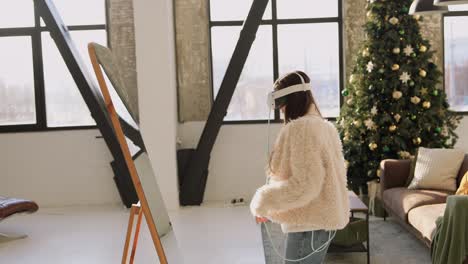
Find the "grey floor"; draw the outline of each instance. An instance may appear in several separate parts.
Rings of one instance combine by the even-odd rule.
[[[392,263],[405,264],[422,264],[431,263],[430,254],[430,250],[394,221],[391,218],[384,221],[380,218],[371,218],[370,224],[371,264],[388,264]],[[330,264],[366,264],[366,253],[354,253],[338,254],[328,254],[325,263]],[[283,264],[282,260],[273,252],[272,245],[266,235],[264,228],[262,228],[262,236],[263,236],[266,264]],[[286,237],[277,225],[269,225],[269,229],[275,246],[280,252],[284,252],[284,244]]]

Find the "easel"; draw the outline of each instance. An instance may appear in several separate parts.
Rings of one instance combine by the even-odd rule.
[[[130,210],[130,214],[129,219],[127,231],[125,243],[123,252],[122,263],[123,264],[127,263],[128,253],[131,237],[135,215],[138,215],[137,220],[137,222],[134,235],[132,248],[130,258],[128,263],[133,264],[137,246],[141,224],[143,213],[140,203],[136,204],[133,204]]]
[[[129,238],[133,224],[134,215],[138,212],[137,228],[135,232],[135,236],[130,262],[133,263],[133,259],[135,254],[142,216],[144,215],[157,253],[161,264],[168,264],[167,258],[155,224],[154,218],[149,208],[148,201],[145,194],[131,154],[117,113],[111,98],[111,96],[105,80],[103,71],[102,70],[96,54],[94,43],[88,43],[88,50],[90,58],[104,101],[108,114],[120,147],[124,157],[124,160],[129,169],[130,175],[140,202],[139,201],[140,207],[136,206],[132,206],[129,222],[129,227],[127,231],[127,238],[125,244],[122,263],[125,264],[128,253]]]

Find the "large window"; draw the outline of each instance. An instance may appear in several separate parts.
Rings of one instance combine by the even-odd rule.
[[[445,87],[447,94],[450,107],[452,111],[468,113],[468,29],[468,5],[450,7],[452,12],[448,13],[444,16],[444,47],[445,69]]]
[[[1,1],[0,6],[0,132],[42,131],[46,130],[80,128],[94,127],[95,123],[55,44],[45,24],[34,9],[33,0],[15,0],[13,1]],[[56,0],[54,2],[69,30],[74,42],[89,70],[91,66],[87,52],[87,43],[96,42],[107,45],[105,0],[82,0],[78,1]]]
[[[229,107],[225,121],[265,121],[270,117],[266,102],[266,94],[272,90],[272,84],[279,76],[294,70],[302,70],[310,76],[314,95],[324,116],[333,118],[339,116],[342,64],[342,40],[341,36],[342,28],[342,21],[341,0],[295,0],[293,5],[289,0],[271,0],[266,10],[255,41],[252,47]],[[251,6],[252,0],[227,1],[223,0],[210,0],[210,14],[212,65],[213,95],[216,96],[238,39],[241,28]],[[280,116],[277,110],[271,118],[279,121]]]

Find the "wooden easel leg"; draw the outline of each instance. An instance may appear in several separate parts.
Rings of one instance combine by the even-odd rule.
[[[142,219],[143,214],[143,210],[140,208],[138,215],[138,217],[136,229],[135,231],[133,243],[131,255],[129,264],[133,264],[137,246],[138,242],[139,235]]]
[[[126,264],[126,262],[128,254],[128,250],[130,242],[133,226],[134,219],[135,213],[136,215],[139,208],[133,204],[130,210],[130,213],[127,231],[125,243],[124,247],[122,260],[122,264]]]

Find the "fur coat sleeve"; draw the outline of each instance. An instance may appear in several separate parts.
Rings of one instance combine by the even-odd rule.
[[[302,207],[306,205],[318,196],[323,185],[325,172],[322,156],[323,147],[320,138],[320,124],[311,124],[311,121],[298,120],[290,123],[282,129],[275,145],[270,164],[272,170],[266,170],[271,178],[270,183],[258,189],[253,198],[250,206],[252,214],[258,216],[267,217],[271,214]]]

